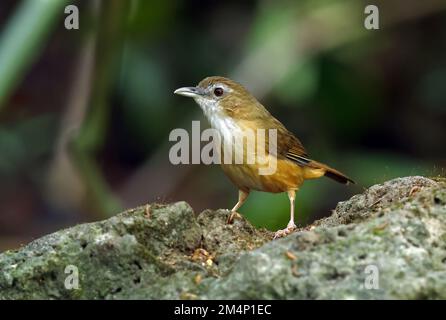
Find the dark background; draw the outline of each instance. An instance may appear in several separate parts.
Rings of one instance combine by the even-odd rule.
[[[355,179],[358,185],[345,187],[325,178],[306,182],[297,196],[297,223],[303,225],[329,214],[337,203],[373,184],[404,175],[444,175],[446,160],[446,6],[445,0],[407,1],[400,0],[367,2],[355,0],[286,1],[151,1],[135,0],[79,1],[1,0],[0,5],[0,250],[16,247],[46,233],[81,222],[103,219],[124,209],[151,202],[188,201],[197,212],[206,208],[230,208],[236,203],[237,191],[217,166],[194,165],[172,166],[168,158],[170,131],[175,128],[191,129],[191,120],[202,120],[202,129],[208,125],[193,100],[173,95],[174,88],[196,84],[209,74],[227,76],[242,83],[278,118],[302,140],[312,158],[330,164]],[[286,227],[290,205],[285,194],[275,195],[255,192],[240,211],[256,225],[274,229]],[[80,9],[80,30],[66,30],[64,26],[64,6],[75,3]],[[380,30],[365,30],[365,4],[376,4],[380,10]]]

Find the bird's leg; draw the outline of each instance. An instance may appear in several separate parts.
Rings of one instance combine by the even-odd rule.
[[[249,190],[248,192],[241,190],[239,190],[239,196],[238,201],[234,207],[233,207],[229,216],[227,220],[227,224],[232,224],[235,217],[239,216],[239,214],[237,212],[237,211],[243,204],[246,200],[249,194]]]
[[[295,198],[296,191],[297,190],[290,190],[288,191],[288,195],[290,202],[290,220],[287,226],[287,228],[280,230],[278,230],[275,234],[274,239],[278,238],[283,237],[289,234],[297,228],[294,221]]]
[[[290,220],[287,226],[288,229],[292,229],[293,230],[297,228],[294,222],[295,204],[295,198],[296,190],[290,190],[289,192],[288,190],[288,195],[290,202]]]

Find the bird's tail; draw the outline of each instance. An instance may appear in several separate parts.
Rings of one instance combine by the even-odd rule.
[[[317,169],[323,169],[324,173],[323,175],[336,181],[340,183],[347,184],[351,183],[355,185],[355,182],[347,176],[339,171],[319,162],[313,160],[307,165],[310,167]]]

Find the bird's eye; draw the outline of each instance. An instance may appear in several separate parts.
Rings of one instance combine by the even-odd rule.
[[[222,88],[218,87],[214,89],[214,92],[215,96],[219,97],[223,95],[224,91]]]

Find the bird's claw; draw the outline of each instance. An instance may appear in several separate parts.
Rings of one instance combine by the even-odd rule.
[[[286,228],[276,231],[273,240],[284,237],[288,235],[293,232],[293,231],[297,229],[297,226],[293,223],[290,222]]]
[[[237,212],[235,211],[231,211],[231,212],[227,219],[226,223],[229,224],[233,224],[234,220],[237,219],[241,219],[241,215]]]

